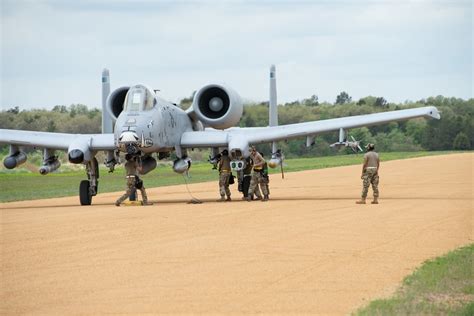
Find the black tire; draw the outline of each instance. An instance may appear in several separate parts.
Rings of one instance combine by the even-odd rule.
[[[92,197],[90,193],[89,186],[90,188],[90,183],[88,180],[84,180],[80,182],[80,188],[79,192],[80,196],[80,201],[81,205],[91,205]]]

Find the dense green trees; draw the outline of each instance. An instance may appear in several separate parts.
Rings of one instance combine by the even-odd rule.
[[[344,104],[348,103],[352,101],[352,97],[349,96],[347,92],[343,91],[337,96],[335,104]]]
[[[348,132],[356,139],[361,140],[362,145],[371,142],[376,143],[379,151],[453,150],[474,150],[474,99],[465,100],[457,98],[447,98],[442,96],[432,97],[415,102],[406,102],[402,104],[389,103],[382,97],[369,96],[353,102],[348,94],[344,92],[337,96],[341,103],[333,104],[319,102],[317,95],[298,101],[279,106],[279,124],[286,124],[387,111],[431,105],[436,106],[441,112],[442,120],[413,119],[408,121],[354,129]],[[54,107],[52,111],[42,110],[36,110],[20,111],[17,106],[0,112],[0,128],[75,133],[100,133],[101,125],[101,112],[97,109],[88,109],[86,105],[78,104],[68,106],[60,105]],[[317,137],[313,146],[306,148],[306,139],[298,139],[278,144],[288,157],[296,157],[341,154],[348,152],[345,148],[337,151],[328,146],[338,140],[338,132],[324,133]],[[240,124],[241,127],[261,126],[268,126],[268,103],[246,104]],[[182,99],[181,107],[186,108],[190,106],[192,98]],[[266,155],[270,155],[270,146],[262,145],[258,147]]]
[[[0,112],[0,128],[5,129],[16,129],[40,131],[76,133],[101,133],[101,111],[95,108],[89,110],[86,105],[78,104],[74,104],[67,107],[62,105],[55,106],[52,111],[42,110],[38,110],[16,111],[15,108]]]

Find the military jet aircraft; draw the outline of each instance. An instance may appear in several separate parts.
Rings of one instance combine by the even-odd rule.
[[[273,143],[273,152],[277,153],[275,142],[300,137],[306,137],[307,146],[313,144],[316,135],[326,132],[339,130],[341,135],[348,129],[420,117],[440,119],[440,115],[437,109],[433,106],[331,119],[278,126],[276,121],[272,121],[269,127],[252,127],[244,128],[234,127],[239,121],[243,112],[243,106],[240,96],[231,88],[222,84],[209,84],[198,90],[189,109],[183,110],[174,104],[159,97],[155,91],[143,84],[119,87],[110,94],[110,82],[109,71],[105,69],[102,76],[102,134],[73,134],[0,129],[0,144],[10,144],[10,153],[4,160],[5,167],[11,169],[17,167],[26,161],[25,146],[44,150],[43,165],[39,171],[43,176],[59,168],[60,164],[55,152],[57,150],[67,151],[69,163],[85,165],[87,180],[81,181],[79,191],[80,205],[90,205],[98,190],[99,167],[96,157],[97,152],[104,150],[107,154],[106,166],[112,171],[122,153],[138,156],[142,162],[142,175],[152,171],[157,164],[154,154],[160,159],[168,156],[173,150],[177,157],[173,164],[173,170],[178,173],[184,173],[191,167],[191,161],[187,154],[187,149],[200,148],[211,148],[214,157],[223,148],[228,149],[233,166],[242,166],[242,160],[249,155],[249,146],[264,143]],[[272,165],[276,166],[282,163],[282,158],[274,155]],[[270,80],[275,80],[275,72],[273,66],[270,75]],[[276,105],[276,89],[272,103]]]

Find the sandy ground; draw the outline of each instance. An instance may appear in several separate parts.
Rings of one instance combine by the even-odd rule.
[[[473,242],[473,153],[402,160],[383,163],[381,171],[381,205],[355,205],[361,189],[360,166],[355,166],[291,173],[283,180],[276,175],[271,178],[271,201],[267,203],[240,201],[236,186],[232,186],[234,202],[217,204],[217,182],[189,185],[191,192],[205,203],[197,205],[187,204],[190,198],[185,186],[173,186],[147,190],[155,205],[147,207],[116,207],[112,204],[120,193],[101,194],[95,198],[91,207],[78,207],[78,197],[1,204],[1,280],[0,313],[5,314],[34,313],[63,314],[130,313],[277,313],[346,314],[374,298],[390,295],[405,277],[424,261],[466,244]]]

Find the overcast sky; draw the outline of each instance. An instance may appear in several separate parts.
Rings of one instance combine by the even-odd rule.
[[[83,104],[100,107],[102,68],[110,68],[112,88],[141,82],[160,90],[163,98],[176,102],[209,82],[225,83],[233,87],[245,100],[268,101],[268,75],[270,64],[276,64],[278,101],[282,103],[318,95],[320,100],[334,102],[340,91],[346,91],[356,100],[367,95],[382,96],[393,103],[439,95],[467,98],[473,98],[473,1],[412,1],[406,0],[376,1],[162,1],[50,0],[1,0],[1,109],[17,106],[21,108],[51,108],[55,105]]]

